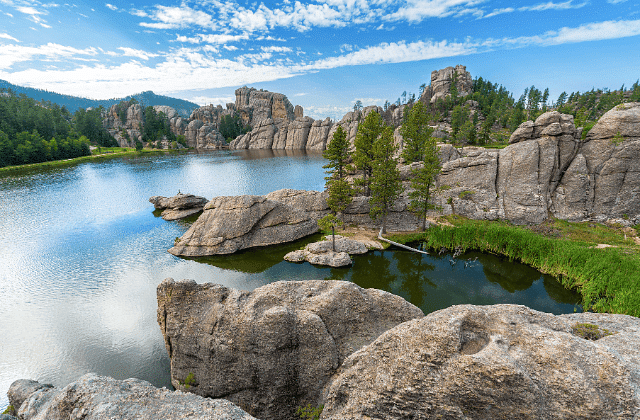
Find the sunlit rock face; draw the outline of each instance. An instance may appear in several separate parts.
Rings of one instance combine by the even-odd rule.
[[[411,319],[424,317],[422,311],[402,298],[376,289],[363,289],[349,281],[282,281],[269,284],[249,292],[237,290],[214,284],[198,284],[194,281],[166,279],[158,287],[158,320],[171,361],[171,378],[175,388],[214,398],[222,396],[258,418],[265,420],[298,418],[296,408],[310,404],[315,407],[322,403],[322,390],[341,363],[351,354],[371,342],[386,330]],[[193,384],[186,389],[184,383],[190,372],[193,376]]]

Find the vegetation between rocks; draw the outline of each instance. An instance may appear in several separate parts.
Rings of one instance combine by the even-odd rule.
[[[463,251],[474,250],[502,255],[529,265],[541,271],[558,277],[563,286],[569,289],[577,289],[582,296],[584,310],[640,316],[640,249],[631,238],[627,238],[621,229],[587,222],[580,223],[552,220],[545,225],[550,228],[542,231],[537,227],[514,226],[507,222],[470,220],[460,216],[449,216],[445,219],[454,226],[433,225],[424,233],[390,236],[391,240],[402,243],[423,241],[426,247],[433,249],[458,249]],[[599,249],[596,244],[607,243],[610,247]]]
[[[598,325],[586,323],[577,323],[572,326],[572,333],[585,339],[594,341],[609,335],[614,334],[607,329],[598,327]]]

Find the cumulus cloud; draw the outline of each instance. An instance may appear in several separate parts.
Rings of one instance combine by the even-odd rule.
[[[193,26],[197,26],[215,30],[217,26],[214,22],[211,15],[200,10],[196,10],[183,3],[181,6],[177,7],[170,6],[156,5],[154,10],[150,12],[143,12],[145,16],[155,21],[151,23],[147,22],[140,23],[141,26],[158,29],[170,29],[183,28]]]
[[[202,106],[208,105],[210,104],[217,105],[219,104],[224,106],[228,103],[235,103],[235,96],[224,96],[216,97],[200,96],[195,96],[188,100]]]
[[[111,10],[113,11],[117,11],[118,9],[118,7],[114,5],[107,3],[104,5]]]

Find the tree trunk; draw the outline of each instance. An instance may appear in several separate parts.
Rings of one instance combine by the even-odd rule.
[[[335,246],[335,228],[332,224],[332,249],[334,253],[336,251]]]

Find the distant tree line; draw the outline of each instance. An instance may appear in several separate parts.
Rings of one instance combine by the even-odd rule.
[[[23,95],[17,96],[8,91],[0,91],[0,167],[30,163],[37,163],[54,160],[90,155],[89,140],[73,123],[74,119],[66,108],[48,102],[40,103]]]

